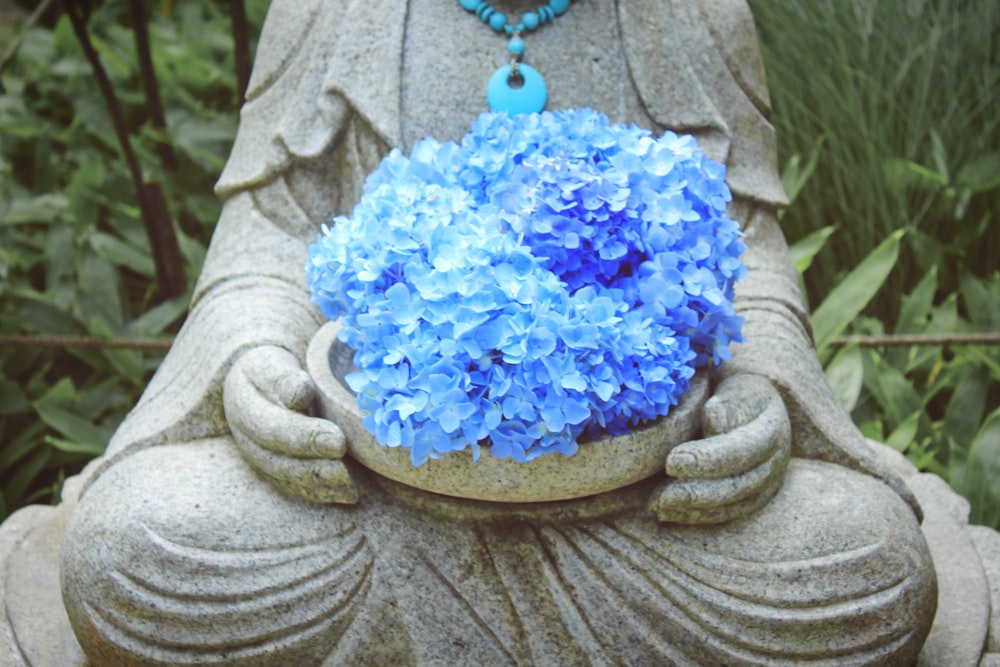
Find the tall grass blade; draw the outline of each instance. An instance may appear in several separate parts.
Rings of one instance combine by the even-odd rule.
[[[789,253],[798,273],[802,274],[810,267],[815,257],[825,245],[828,238],[836,231],[837,227],[832,225],[819,229],[796,242],[789,247]]]
[[[848,345],[839,351],[824,368],[829,385],[847,412],[851,412],[857,404],[863,386],[864,376],[864,366],[860,348],[856,345]]]
[[[895,265],[899,254],[900,241],[906,230],[898,230],[891,234],[881,243],[853,270],[840,282],[812,314],[811,318],[816,346],[821,351],[825,350],[834,337],[842,333],[847,327],[861,312],[882,286]]]
[[[995,526],[1000,524],[1000,408],[996,408],[987,418],[971,447],[967,464],[964,468],[964,473],[956,486],[961,494],[973,502],[973,510],[970,520],[974,523],[982,523]]]

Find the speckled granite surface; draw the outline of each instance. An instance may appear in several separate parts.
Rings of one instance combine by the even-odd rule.
[[[967,525],[968,504],[934,475],[919,474],[901,456],[886,447],[879,447],[880,454],[905,476],[926,510],[923,531],[931,548],[939,586],[939,604],[933,627],[917,664],[928,666],[955,667],[982,665],[988,667],[1000,664],[1000,628],[991,610],[1000,606],[1000,533],[984,527]],[[88,665],[73,636],[60,598],[58,563],[59,539],[78,479],[67,483],[69,501],[58,507],[33,506],[17,512],[0,527],[0,597],[5,607],[0,621],[0,666],[64,667]]]
[[[530,46],[530,62],[551,77],[550,108],[595,107],[616,122],[693,132],[712,158],[726,161],[733,216],[745,225],[749,274],[736,290],[747,342],[736,350],[703,418],[719,452],[712,473],[699,477],[668,457],[669,474],[590,498],[518,505],[447,499],[385,480],[351,461],[339,430],[307,414],[311,386],[302,366],[306,346],[321,322],[301,284],[301,265],[317,224],[357,202],[361,181],[392,145],[408,148],[425,135],[457,140],[483,107],[478,91],[504,51],[486,49],[482,24],[455,20],[456,4],[439,0],[273,1],[233,153],[217,189],[226,200],[185,327],[143,398],[116,433],[104,459],[67,487],[63,506],[20,511],[0,528],[0,584],[3,602],[0,660],[16,665],[79,665],[82,645],[95,664],[803,664],[913,663],[929,630],[922,658],[927,664],[974,665],[989,645],[990,572],[978,554],[989,552],[989,538],[966,527],[961,504],[943,485],[867,448],[823,379],[775,210],[785,201],[777,174],[766,87],[749,9],[742,0],[625,0],[579,3]],[[918,496],[929,513],[922,532],[911,510]],[[931,627],[936,572],[942,601]],[[762,442],[765,464],[743,445]],[[494,0],[503,10],[518,11],[518,0]]]

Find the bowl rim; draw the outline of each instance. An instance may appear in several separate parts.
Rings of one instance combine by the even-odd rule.
[[[554,453],[541,456],[526,463],[490,456],[488,446],[481,447],[480,461],[474,463],[470,449],[453,452],[414,468],[408,448],[381,445],[362,424],[362,416],[354,396],[335,376],[329,363],[332,345],[345,345],[336,339],[342,327],[339,321],[325,323],[316,333],[307,348],[306,366],[317,388],[317,411],[320,416],[337,424],[344,433],[348,452],[357,462],[375,473],[409,486],[454,497],[501,502],[535,502],[573,499],[597,494],[627,486],[663,472],[667,454],[674,446],[698,437],[702,408],[709,395],[708,372],[698,371],[692,379],[691,386],[667,415],[624,434],[585,441],[573,456],[567,457]]]

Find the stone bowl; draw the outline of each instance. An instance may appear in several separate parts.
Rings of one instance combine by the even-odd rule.
[[[374,472],[406,485],[449,496],[499,502],[532,502],[566,500],[602,493],[640,481],[663,471],[667,454],[676,445],[699,436],[701,410],[709,394],[708,375],[699,371],[692,380],[690,389],[668,415],[626,434],[582,442],[577,453],[569,458],[556,453],[539,457],[527,463],[492,457],[486,447],[482,447],[479,462],[474,462],[470,451],[452,452],[418,467],[412,466],[408,448],[382,446],[364,426],[354,395],[343,382],[343,377],[353,370],[353,351],[336,339],[342,325],[333,321],[322,327],[313,338],[307,351],[307,368],[318,389],[319,415],[338,424],[346,437],[349,455]]]

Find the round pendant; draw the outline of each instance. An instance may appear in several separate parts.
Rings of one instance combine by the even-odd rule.
[[[511,74],[511,65],[505,65],[499,68],[491,77],[487,86],[487,99],[490,109],[497,112],[504,111],[511,115],[540,112],[544,109],[547,99],[547,89],[543,77],[533,68],[524,64],[519,64],[518,69],[521,86],[517,87],[512,87]]]

